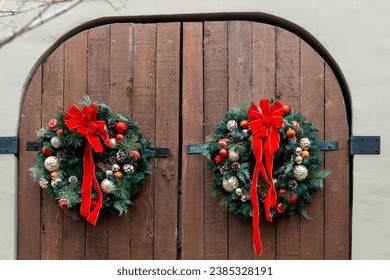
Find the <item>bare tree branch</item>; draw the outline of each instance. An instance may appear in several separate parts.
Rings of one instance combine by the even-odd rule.
[[[118,10],[126,5],[127,1],[123,0],[89,0],[85,1],[81,0],[20,0],[10,1],[0,0],[0,26],[4,27],[0,30],[0,48],[11,41],[25,33],[69,11],[84,2],[94,2],[92,1],[108,3],[114,10]],[[4,34],[6,30],[8,32],[4,35],[1,34],[3,32]]]

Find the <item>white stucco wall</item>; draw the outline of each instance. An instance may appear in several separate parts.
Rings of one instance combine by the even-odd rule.
[[[129,0],[128,6],[116,12],[104,3],[83,4],[70,12],[26,34],[0,49],[0,93],[2,104],[0,112],[0,136],[8,136],[17,135],[21,103],[29,75],[34,71],[34,66],[47,49],[67,32],[90,20],[111,16],[123,16],[233,12],[258,12],[270,14],[290,21],[306,30],[320,42],[334,58],[344,75],[351,92],[353,116],[352,132],[356,135],[381,135],[381,155],[369,156],[354,156],[353,172],[352,259],[390,259],[390,220],[387,215],[390,211],[390,189],[386,181],[387,168],[390,164],[390,145],[388,141],[390,134],[390,116],[387,103],[390,99],[390,11],[390,0],[296,0],[292,1],[280,0],[199,0],[195,1],[171,0]],[[16,235],[17,177],[17,156],[0,154],[0,259],[16,259]]]

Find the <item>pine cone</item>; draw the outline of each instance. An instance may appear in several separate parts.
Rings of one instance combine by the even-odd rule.
[[[229,168],[226,166],[222,166],[220,169],[221,174],[224,174],[229,171]]]
[[[126,154],[122,151],[118,151],[116,155],[116,160],[121,163],[125,162],[127,158]]]
[[[115,130],[116,128],[116,121],[114,119],[110,118],[109,118],[107,122],[107,126],[108,132],[110,138],[114,138],[116,134]]]
[[[303,135],[303,129],[302,128],[298,128],[296,131],[296,137],[297,139],[301,139]]]
[[[231,167],[233,171],[237,171],[240,167],[240,164],[237,162],[233,162],[231,165]]]
[[[298,182],[295,180],[292,179],[288,181],[288,186],[292,189],[296,189],[298,185]]]

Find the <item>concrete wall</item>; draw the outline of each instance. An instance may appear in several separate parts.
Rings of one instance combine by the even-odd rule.
[[[2,104],[0,112],[0,136],[8,136],[17,135],[22,98],[30,76],[47,50],[65,34],[86,22],[104,17],[173,14],[252,12],[266,13],[289,21],[303,28],[318,40],[334,59],[340,68],[350,89],[352,104],[352,134],[357,135],[381,135],[381,155],[355,156],[353,160],[353,206],[352,229],[352,259],[390,259],[390,217],[390,188],[386,180],[387,168],[390,164],[390,146],[388,140],[390,136],[390,116],[386,103],[390,101],[390,18],[390,2],[386,0],[296,0],[292,1],[280,0],[203,0],[191,1],[169,0],[128,0],[128,6],[116,12],[103,2],[85,3],[68,13],[26,34],[0,49],[0,92]],[[13,155],[0,155],[0,259],[16,259],[17,157]]]

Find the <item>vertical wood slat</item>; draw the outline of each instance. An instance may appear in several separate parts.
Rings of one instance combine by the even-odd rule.
[[[63,92],[64,46],[62,45],[54,51],[48,59],[44,62],[43,67],[42,102],[42,125],[46,126],[50,119],[54,117],[57,112],[63,110]],[[42,218],[41,255],[42,259],[62,259],[62,213],[61,209],[47,192],[43,192],[42,197]]]
[[[143,136],[151,141],[153,146],[156,140],[155,137],[156,115],[155,111],[156,105],[155,95],[156,91],[156,24],[134,24],[134,59],[133,102],[133,117],[142,130]],[[151,177],[145,182],[141,191],[132,199],[136,202],[132,206],[131,225],[131,259],[152,259],[154,246],[154,197],[155,193],[154,186],[154,174],[152,173]],[[152,171],[154,169],[154,161],[152,158],[149,162]]]
[[[41,258],[41,233],[40,229],[41,217],[41,189],[38,183],[33,182],[29,171],[28,170],[34,163],[36,159],[36,153],[27,151],[25,149],[27,141],[36,141],[36,132],[41,126],[41,110],[36,109],[41,107],[42,85],[42,66],[40,66],[35,73],[24,97],[20,119],[19,134],[19,154],[18,177],[19,178],[18,185],[18,241],[18,259],[26,259],[35,260]]]
[[[183,145],[182,149],[185,151],[187,144],[201,143],[204,141],[203,132],[203,27],[203,23],[191,23],[187,22],[183,24],[183,64],[182,109]],[[182,226],[182,259],[204,259],[204,198],[203,185],[204,181],[203,168],[203,159],[201,155],[188,155],[184,152],[182,162],[182,217],[183,221]]]
[[[349,133],[344,101],[340,86],[330,67],[326,64],[325,71],[325,139],[339,139],[339,147],[338,151],[327,152],[325,156],[325,169],[330,170],[332,173],[325,181],[325,259],[350,259],[350,247],[349,226],[350,226],[349,199]]]
[[[156,138],[155,145],[158,147],[170,147],[170,154],[169,158],[156,158],[154,171],[155,177],[155,203],[154,218],[155,222],[154,241],[154,259],[177,259],[177,234],[179,167],[179,124],[180,118],[179,114],[180,100],[180,47],[181,28],[180,23],[157,23],[157,30],[156,85]]]
[[[110,67],[110,26],[106,25],[89,30],[88,35],[88,61],[87,84],[87,91],[93,101],[107,104],[109,101],[109,89]],[[93,226],[87,223],[86,230],[86,259],[107,259],[108,255],[108,215],[101,210],[96,226]]]
[[[74,104],[78,105],[78,102],[86,95],[87,67],[87,32],[82,32],[66,41],[64,44],[64,110],[67,110]],[[75,220],[71,217],[67,215],[63,215],[62,234],[62,243],[63,259],[85,259],[85,220],[81,219]]]
[[[299,85],[299,66],[300,42],[298,37],[286,30],[280,28],[276,28],[276,55],[275,59],[276,69],[276,98],[280,100],[283,103],[288,104],[293,108],[298,111],[300,110],[299,103],[300,98]],[[295,215],[290,218],[288,217],[279,217],[276,226],[276,259],[299,259],[300,255],[300,237],[299,233],[300,225],[300,215]]]
[[[324,141],[324,132],[325,128],[324,115],[324,60],[306,43],[301,40],[300,73],[300,112],[307,116],[307,121],[312,122],[314,127],[320,128],[317,136],[320,140]],[[315,194],[313,202],[304,207],[312,219],[301,218],[300,229],[300,259],[324,259],[324,194],[323,190],[318,190]]]
[[[252,59],[252,102],[258,105],[258,101],[261,99],[275,98],[275,26],[252,22],[252,45],[251,49]],[[261,240],[263,247],[263,252],[260,258],[263,259],[275,259],[275,223],[265,222],[261,222],[260,225]]]
[[[210,135],[219,121],[223,119],[224,115],[227,110],[227,86],[228,82],[227,71],[227,21],[218,21],[216,22],[205,22],[204,25],[204,136]],[[219,206],[220,197],[214,197],[211,193],[211,187],[213,184],[213,175],[211,170],[206,167],[207,163],[205,160],[205,188],[204,192],[205,206],[205,259],[228,259],[228,223],[226,210]]]
[[[228,108],[238,107],[242,101],[249,103],[251,100],[251,22],[236,21],[232,21],[228,23],[228,75],[229,79],[228,88]],[[248,222],[241,218],[229,213],[229,259],[248,259],[252,258],[253,245],[252,240],[252,228]]]
[[[109,105],[113,112],[119,113],[125,116],[131,116],[132,112],[132,99],[133,45],[133,24],[123,23],[110,25],[111,32],[110,47],[110,82],[109,89],[110,93],[109,98],[110,100]],[[131,206],[131,204],[129,205],[127,214],[120,215],[116,212],[111,215],[108,221],[108,259],[129,259],[131,250],[130,241]]]

